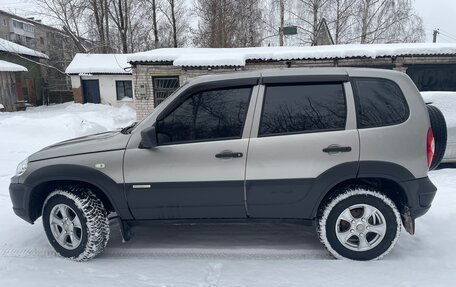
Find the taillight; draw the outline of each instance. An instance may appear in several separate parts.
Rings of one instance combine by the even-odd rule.
[[[431,128],[429,128],[427,135],[427,154],[428,166],[430,167],[431,165],[435,150],[435,145],[434,136]]]

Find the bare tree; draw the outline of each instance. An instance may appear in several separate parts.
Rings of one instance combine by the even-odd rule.
[[[195,0],[195,14],[199,17],[198,27],[194,38],[194,42],[197,46],[216,47],[244,47],[257,46],[261,41],[263,26],[262,13],[260,5],[261,0],[239,0],[235,1],[223,0]]]
[[[131,16],[130,12],[133,1],[123,0],[113,0],[110,11],[111,18],[116,26],[117,28],[120,41],[121,51],[124,53],[128,53],[128,37],[130,26],[129,27],[130,21],[130,16]]]
[[[177,32],[176,13],[176,9],[175,0],[167,0],[169,4],[170,15],[169,20],[170,18],[170,23],[172,27],[173,37],[173,45],[176,49],[178,47],[177,38]]]
[[[235,8],[237,12],[234,16],[236,17],[236,25],[237,27],[234,36],[234,46],[239,47],[249,47],[256,46],[260,40],[262,33],[261,34],[262,13],[260,7],[260,0],[238,0],[235,4]]]
[[[410,26],[414,26],[416,31],[422,30],[422,22],[417,20],[417,16],[414,11],[411,0],[358,0],[356,13],[357,37],[360,43],[397,42],[402,41],[407,38],[407,35],[401,34],[406,32]]]
[[[99,46],[102,52],[107,53],[111,51],[110,43],[109,24],[109,4],[110,4],[108,0],[90,0],[88,6],[87,6],[91,12],[95,21],[95,24],[98,35]]]
[[[155,49],[159,48],[158,28],[157,12],[158,8],[157,4],[157,0],[149,0],[150,5],[151,3],[152,17],[153,30],[154,38],[154,45]]]
[[[159,47],[175,47],[175,48],[184,46],[187,44],[189,31],[189,14],[187,11],[188,9],[186,5],[185,0],[163,0],[160,6],[157,6],[160,13],[161,19],[157,17],[158,21],[158,36],[161,40]]]
[[[194,44],[198,46],[218,48],[227,47],[235,47],[234,38],[237,24],[235,15],[237,12],[235,8],[235,2],[227,0],[196,0],[195,2],[194,13],[199,17],[198,27],[194,37]]]
[[[296,7],[296,11],[291,12],[296,18],[299,25],[300,30],[304,32],[304,37],[301,37],[303,43],[309,44],[315,43],[317,38],[318,28],[320,23],[325,16],[327,11],[327,5],[330,0],[297,0]]]
[[[280,0],[279,3],[280,15],[280,19],[279,38],[279,46],[284,46],[284,31],[285,23],[284,25],[285,17],[285,0]]]
[[[82,39],[85,35],[86,28],[81,23],[81,19],[83,19],[86,8],[86,2],[82,0],[35,0],[35,3],[42,9],[41,13],[45,16],[51,18],[57,25],[62,27],[69,34],[75,45],[78,48],[79,52],[87,52]]]
[[[354,23],[355,9],[353,8],[358,0],[330,0],[328,7],[328,16],[329,25],[332,29],[333,33],[333,37],[335,44],[340,44],[347,43],[349,38],[353,38],[353,29]]]

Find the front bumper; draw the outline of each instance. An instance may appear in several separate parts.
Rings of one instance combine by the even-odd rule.
[[[408,206],[410,214],[413,220],[425,214],[430,208],[437,191],[437,188],[433,184],[427,176],[426,178],[422,178],[408,181],[402,182],[407,198],[408,202]]]
[[[15,214],[29,223],[33,223],[30,214],[29,202],[31,189],[26,184],[12,182],[9,187],[10,196],[13,206],[13,210]]]

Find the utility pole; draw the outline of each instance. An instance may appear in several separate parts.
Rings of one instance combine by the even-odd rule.
[[[436,43],[437,41],[437,37],[439,33],[439,29],[435,29],[433,32],[433,43]]]
[[[284,46],[284,10],[284,5],[285,7],[284,1],[286,0],[280,0],[280,20],[279,37],[279,44],[280,46]]]

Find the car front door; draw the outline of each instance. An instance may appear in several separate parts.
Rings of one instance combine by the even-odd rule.
[[[127,199],[132,213],[136,219],[232,218],[246,218],[244,189],[246,157],[251,124],[258,87],[253,85],[247,86],[234,86],[184,93],[176,101],[181,104],[173,103],[176,107],[160,116],[155,123],[158,146],[148,149],[138,148],[137,143],[127,149],[124,162],[124,169]]]
[[[248,213],[251,218],[309,218],[315,203],[325,190],[335,179],[342,180],[356,177],[359,157],[359,140],[355,117],[355,107],[348,77],[313,77],[308,81],[304,75],[300,81],[289,82],[285,79],[272,79],[264,78],[259,94],[249,147],[246,174],[246,197]]]

